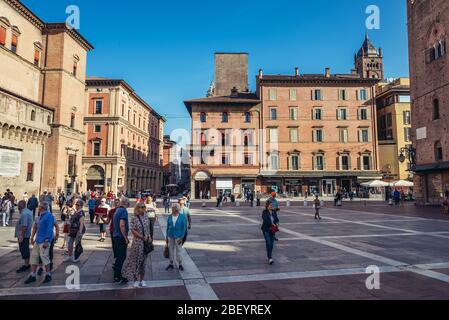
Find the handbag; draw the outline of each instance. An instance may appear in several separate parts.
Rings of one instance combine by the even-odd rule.
[[[169,246],[167,245],[165,245],[163,254],[164,258],[169,259],[170,254],[169,251]]]
[[[272,233],[276,233],[280,231],[278,226],[276,225],[271,225],[271,228],[270,229]]]
[[[84,251],[80,241],[76,245],[74,255],[75,259],[78,259],[81,255],[83,252]]]
[[[144,253],[147,254],[148,254],[155,250],[154,249],[153,241],[152,240],[150,241],[145,240],[143,243],[144,243]],[[142,227],[143,238],[145,236],[144,226],[139,216],[137,216],[138,219]]]

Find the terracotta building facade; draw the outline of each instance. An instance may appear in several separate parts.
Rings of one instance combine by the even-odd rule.
[[[375,98],[375,86],[383,75],[382,55],[367,38],[356,56],[356,64],[368,63],[376,55],[377,63],[369,68],[378,68],[375,76],[366,77],[355,69],[349,74],[332,74],[328,68],[321,74],[300,74],[298,67],[293,75],[264,75],[261,69],[256,79],[256,93],[249,92],[247,84],[247,53],[216,53],[215,81],[209,89],[208,97],[184,101],[192,118],[191,171],[191,189],[196,198],[209,194],[213,197],[225,193],[242,198],[249,191],[267,193],[272,191],[295,196],[317,193],[324,195],[332,195],[340,189],[348,191],[358,187],[361,182],[381,178],[379,166]]]
[[[119,192],[133,194],[143,190],[160,191],[163,183],[162,153],[163,141],[163,128],[165,121],[150,105],[137,95],[131,86],[123,80],[96,78],[88,78],[86,82],[86,103],[88,111],[84,118],[84,122],[87,138],[84,155],[82,161],[82,177],[85,190],[95,190]]]
[[[415,195],[419,204],[441,204],[444,198],[449,196],[449,89],[449,68],[447,48],[447,36],[449,32],[449,2],[444,0],[408,0],[408,22],[411,90],[412,102],[412,134],[413,144],[416,149],[415,188]]]
[[[77,168],[81,168],[81,158],[85,137],[83,130],[82,116],[84,112],[84,87],[87,52],[94,48],[75,30],[69,30],[64,23],[45,23],[18,0],[1,0],[0,5],[0,79],[1,97],[0,108],[7,116],[2,119],[2,128],[9,131],[3,130],[2,138],[8,137],[8,141],[2,141],[2,145],[9,148],[9,155],[4,159],[11,159],[11,152],[16,150],[16,155],[21,154],[20,172],[11,173],[13,177],[5,177],[2,173],[2,184],[18,193],[22,192],[37,193],[45,189],[54,193],[60,190],[76,191],[78,187]],[[15,129],[15,138],[11,137]]]
[[[265,135],[260,142],[263,159],[261,174],[262,178],[262,192],[274,191],[296,195],[303,195],[317,193],[324,195],[334,195],[338,189],[349,191],[357,187],[359,183],[378,178],[379,174],[376,127],[376,112],[374,102],[374,86],[378,80],[362,78],[357,74],[331,74],[329,68],[321,75],[301,75],[297,69],[294,75],[264,75],[261,70],[257,78],[257,93],[261,100],[261,126]]]

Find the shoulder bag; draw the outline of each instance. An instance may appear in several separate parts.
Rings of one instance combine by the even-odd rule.
[[[144,240],[144,253],[147,254],[152,253],[150,252],[154,251],[154,247],[152,239],[150,240]],[[144,238],[146,237],[145,234],[144,226],[139,216],[137,216],[138,219],[142,227],[142,233]]]

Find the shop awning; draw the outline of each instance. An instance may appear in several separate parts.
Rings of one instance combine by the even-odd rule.
[[[195,181],[206,181],[210,180],[210,179],[207,173],[201,171],[201,172],[196,173],[195,177],[194,178]]]

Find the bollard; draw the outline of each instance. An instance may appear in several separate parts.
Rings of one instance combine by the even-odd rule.
[[[206,203],[207,202],[203,201],[202,206],[203,208],[206,207]]]
[[[287,200],[287,207],[290,207],[291,205],[291,204],[290,200]]]
[[[308,202],[306,198],[304,201],[304,207],[308,207]]]
[[[240,207],[240,201],[236,201],[236,206],[239,207]]]

